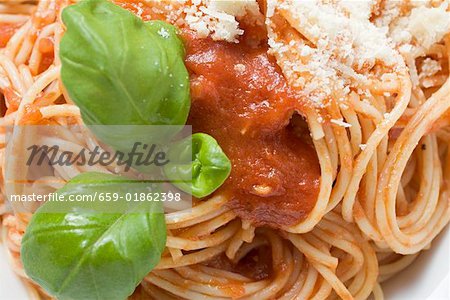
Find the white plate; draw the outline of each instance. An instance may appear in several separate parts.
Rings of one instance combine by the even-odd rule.
[[[433,241],[431,249],[423,252],[411,265],[396,276],[387,281],[383,286],[386,300],[446,300],[450,299],[450,232],[449,228],[447,228],[439,237]]]
[[[439,238],[434,241],[431,249],[422,253],[414,263],[398,275],[390,279],[383,287],[386,300],[450,300],[450,280],[449,276],[450,262],[450,230],[446,229]],[[6,259],[6,253],[2,244],[0,250],[0,300],[17,300],[28,299],[27,293],[22,283],[13,273],[10,268]]]
[[[0,244],[0,299],[3,300],[24,300],[29,298],[25,288],[23,284],[19,278],[15,275],[11,268],[7,259],[7,255],[4,244]]]

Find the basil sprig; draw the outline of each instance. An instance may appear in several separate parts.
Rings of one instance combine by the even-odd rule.
[[[180,125],[185,124],[190,108],[189,77],[184,62],[184,48],[181,39],[177,36],[175,27],[162,21],[144,22],[130,12],[108,1],[102,0],[91,0],[67,7],[63,10],[62,19],[66,27],[66,31],[60,43],[61,77],[67,92],[80,109],[84,122],[88,125]]]
[[[202,198],[211,194],[219,187],[220,187],[229,175],[231,170],[231,163],[227,156],[225,155],[215,139],[208,135],[201,133],[197,133],[173,146],[168,155],[171,163],[164,167],[164,172],[169,179],[174,179],[174,184],[184,191],[189,193],[198,198]],[[189,161],[188,155],[192,155],[192,164],[182,163]]]
[[[154,268],[159,261],[166,243],[166,231],[163,211],[158,202],[146,202],[130,205],[123,212],[109,213],[89,212],[86,205],[81,202],[74,202],[69,206],[64,202],[47,202],[37,210],[28,226],[22,241],[21,258],[27,275],[57,299],[124,299],[132,293],[144,276]],[[92,195],[97,191],[106,190],[124,197],[123,186],[134,184],[128,179],[111,175],[96,173],[84,173],[72,179],[59,193],[68,200],[69,195]],[[123,197],[116,203],[103,204],[124,206],[125,201]],[[59,212],[61,208],[68,209],[65,213]]]

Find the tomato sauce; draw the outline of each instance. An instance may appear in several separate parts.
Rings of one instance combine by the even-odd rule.
[[[320,169],[317,156],[306,126],[293,126],[294,122],[301,123],[301,118],[298,114],[307,109],[307,103],[290,88],[273,58],[267,54],[267,46],[250,46],[242,41],[238,44],[213,41],[209,39],[198,39],[193,34],[184,32],[184,38],[187,52],[186,63],[191,75],[192,105],[188,122],[192,125],[194,132],[205,132],[215,137],[232,162],[232,170],[231,174],[219,191],[230,196],[229,206],[242,218],[250,221],[257,226],[268,226],[276,228],[296,224],[305,218],[315,205],[318,195],[320,179]]]
[[[272,252],[270,247],[266,246],[263,246],[252,250],[236,264],[227,258],[225,254],[219,255],[210,260],[206,264],[207,266],[218,269],[240,274],[248,278],[258,281],[266,279],[272,276],[274,272],[272,264]]]
[[[161,5],[163,9],[167,4],[164,2],[158,3],[160,2],[154,1],[150,4],[152,5],[148,5],[142,2],[142,0],[114,0],[113,2],[117,5],[123,8],[128,10],[145,21],[156,20],[165,20],[166,18],[164,13],[164,9],[160,10],[157,6]]]
[[[5,47],[8,42],[12,36],[13,36],[16,31],[22,24],[17,25],[17,24],[4,23],[0,23],[0,48],[1,48]]]
[[[42,57],[41,62],[39,66],[38,74],[39,74],[43,72],[49,68],[53,63],[54,59],[54,42],[52,38],[44,38],[40,40],[39,45],[39,50],[41,53]]]
[[[19,107],[21,99],[20,95],[11,88],[9,87],[3,91],[4,95],[5,102],[9,103],[8,104],[8,109],[6,113],[7,114],[8,114],[17,110]]]
[[[267,54],[267,35],[263,26],[248,26],[242,21],[239,26],[244,27],[245,35],[238,44],[198,38],[186,29],[181,30],[186,48],[186,65],[191,75],[191,92],[192,104],[188,124],[193,125],[193,131],[207,133],[216,138],[220,145],[232,162],[232,173],[218,192],[227,194],[230,199],[228,206],[243,219],[251,221],[255,226],[268,226],[276,228],[297,224],[308,215],[315,205],[318,196],[320,180],[320,165],[306,126],[299,115],[308,108],[308,103],[289,87],[274,59]],[[165,20],[164,12],[146,5],[139,0],[114,0],[116,4],[134,13],[145,21],[155,19]]]

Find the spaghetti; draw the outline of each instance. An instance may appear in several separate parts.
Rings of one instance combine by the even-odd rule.
[[[158,266],[142,282],[131,298],[168,299],[327,299],[338,297],[346,299],[384,298],[380,284],[411,264],[421,251],[430,247],[433,240],[449,222],[450,132],[448,111],[450,104],[449,60],[450,54],[450,8],[447,1],[425,1],[418,4],[399,1],[369,1],[359,4],[343,1],[245,1],[228,10],[213,1],[147,2],[121,0],[116,2],[146,20],[157,18],[167,20],[182,28],[187,42],[187,65],[193,75],[191,79],[194,102],[190,120],[194,127],[213,134],[231,155],[233,162],[251,165],[247,158],[262,158],[251,151],[237,153],[240,144],[250,143],[252,149],[276,147],[271,139],[266,145],[235,138],[232,131],[222,132],[219,124],[204,120],[195,112],[205,109],[221,122],[233,120],[231,113],[246,113],[238,107],[227,107],[226,115],[219,115],[226,102],[211,106],[211,93],[219,93],[218,98],[233,102],[217,89],[225,84],[209,74],[208,68],[231,70],[225,79],[231,86],[242,80],[266,77],[263,86],[275,80],[282,95],[263,90],[269,105],[280,105],[276,113],[297,111],[299,124],[309,131],[301,142],[293,142],[298,136],[288,134],[278,142],[276,151],[287,151],[273,158],[280,161],[281,179],[299,181],[305,173],[317,167],[317,183],[311,173],[305,175],[306,188],[278,194],[269,180],[250,193],[236,188],[238,182],[232,176],[256,180],[238,166],[223,189],[207,200],[198,202],[192,210],[166,214],[168,235],[165,253]],[[1,2],[0,7],[0,91],[5,106],[0,126],[32,124],[82,124],[79,110],[65,93],[61,85],[58,46],[64,31],[60,16],[61,9],[73,3],[66,0],[48,0],[36,2]],[[30,216],[6,212],[4,198],[0,202],[4,239],[14,271],[27,282],[32,296],[46,298],[45,291],[27,279],[20,262],[20,243]],[[247,118],[246,130],[280,132],[276,126],[296,122],[293,117],[270,123],[274,119],[259,106],[254,119]],[[71,166],[58,168],[48,188],[56,190],[75,174],[89,170]],[[59,143],[71,142],[87,149],[96,143],[87,133],[83,137],[66,135]],[[5,129],[2,129],[1,165],[3,174],[19,170],[5,169]],[[220,20],[227,14],[232,17],[224,36],[220,35]],[[214,53],[218,58],[205,67],[202,52]],[[243,99],[247,87],[245,83],[234,99]],[[429,26],[416,18],[432,18]],[[253,58],[264,66],[258,71]],[[10,142],[21,148],[19,138]],[[273,74],[258,74],[272,68]],[[309,157],[306,163],[296,156]],[[253,82],[251,88],[264,89]],[[210,93],[206,89],[212,85],[216,89]],[[2,183],[2,198],[7,193]],[[102,171],[114,173],[114,167]],[[288,151],[289,140],[294,146]]]

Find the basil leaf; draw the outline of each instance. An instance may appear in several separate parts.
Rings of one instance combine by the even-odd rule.
[[[59,299],[123,299],[132,294],[135,288],[159,261],[166,242],[166,232],[164,216],[158,202],[147,202],[130,207],[129,211],[122,213],[109,213],[87,212],[84,206],[80,211],[78,203],[72,201],[70,210],[64,213],[55,213],[50,211],[57,209],[60,202],[46,202],[32,217],[22,241],[21,257],[26,273],[53,296]],[[74,194],[89,194],[99,186],[105,188],[109,186],[111,191],[121,190],[118,186],[132,182],[128,179],[111,175],[95,173],[85,173],[74,178],[60,192],[65,195]]]
[[[82,1],[63,10],[62,19],[67,29],[60,43],[60,56],[62,64],[61,75],[62,81],[70,97],[80,109],[84,122],[88,125],[185,125],[190,107],[189,79],[187,70],[184,64],[184,48],[174,26],[161,21],[144,22],[132,13],[108,1],[102,0],[91,1]]]
[[[164,167],[165,175],[178,187],[182,190],[189,193],[198,198],[203,198],[213,193],[216,189],[220,187],[229,175],[231,171],[231,163],[215,139],[209,135],[201,133],[197,133],[186,139],[173,146],[172,146],[168,154],[170,163]],[[177,163],[181,161],[187,161],[186,156],[192,155],[191,164]]]

